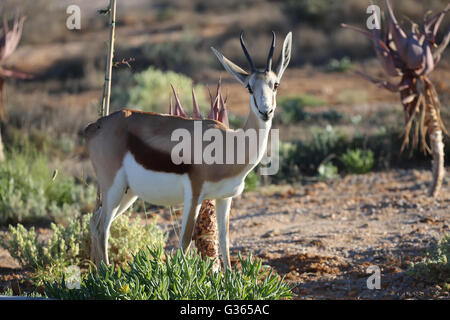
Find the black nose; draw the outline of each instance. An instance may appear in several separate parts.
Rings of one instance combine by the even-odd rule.
[[[263,112],[259,111],[259,112],[262,116],[262,118],[264,121],[268,121],[269,117],[269,112]]]
[[[270,110],[265,112],[262,112],[258,110],[261,115],[263,120],[266,121],[270,120],[269,119],[269,115],[273,112],[273,109]]]

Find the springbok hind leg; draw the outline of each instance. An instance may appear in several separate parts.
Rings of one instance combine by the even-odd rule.
[[[125,192],[125,193],[121,201],[118,209],[116,213],[113,218],[113,222],[122,214],[136,201],[138,197],[129,189]]]
[[[102,192],[102,203],[101,214],[93,220],[91,218],[91,225],[92,245],[91,258],[98,267],[102,261],[107,264],[109,264],[108,253],[108,243],[110,226],[119,209],[123,197],[125,193],[126,183],[125,175],[123,169],[120,169],[117,174],[112,185],[106,193]]]

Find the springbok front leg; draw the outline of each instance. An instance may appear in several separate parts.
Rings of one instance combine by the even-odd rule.
[[[229,214],[232,200],[231,196],[230,198],[220,199],[216,199],[216,211],[219,233],[219,240],[223,263],[224,269],[228,268],[231,269],[231,266],[229,250]]]
[[[192,239],[194,227],[200,210],[201,204],[199,200],[199,196],[193,194],[191,186],[185,188],[184,201],[183,215],[182,220],[182,228],[179,241],[179,247],[186,253],[190,246]]]

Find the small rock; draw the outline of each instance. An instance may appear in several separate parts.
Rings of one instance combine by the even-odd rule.
[[[263,238],[269,238],[279,235],[279,230],[273,229],[260,236]]]

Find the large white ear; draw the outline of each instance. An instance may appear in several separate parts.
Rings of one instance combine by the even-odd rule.
[[[218,51],[215,48],[211,47],[212,50],[218,58],[221,63],[227,71],[235,77],[242,85],[247,86],[248,76],[249,76],[248,72],[247,72],[231,61],[225,57]]]
[[[291,56],[292,40],[292,32],[289,32],[286,37],[283,44],[282,55],[280,56],[280,60],[277,71],[277,81],[280,82],[282,76],[288,65],[290,61]]]

